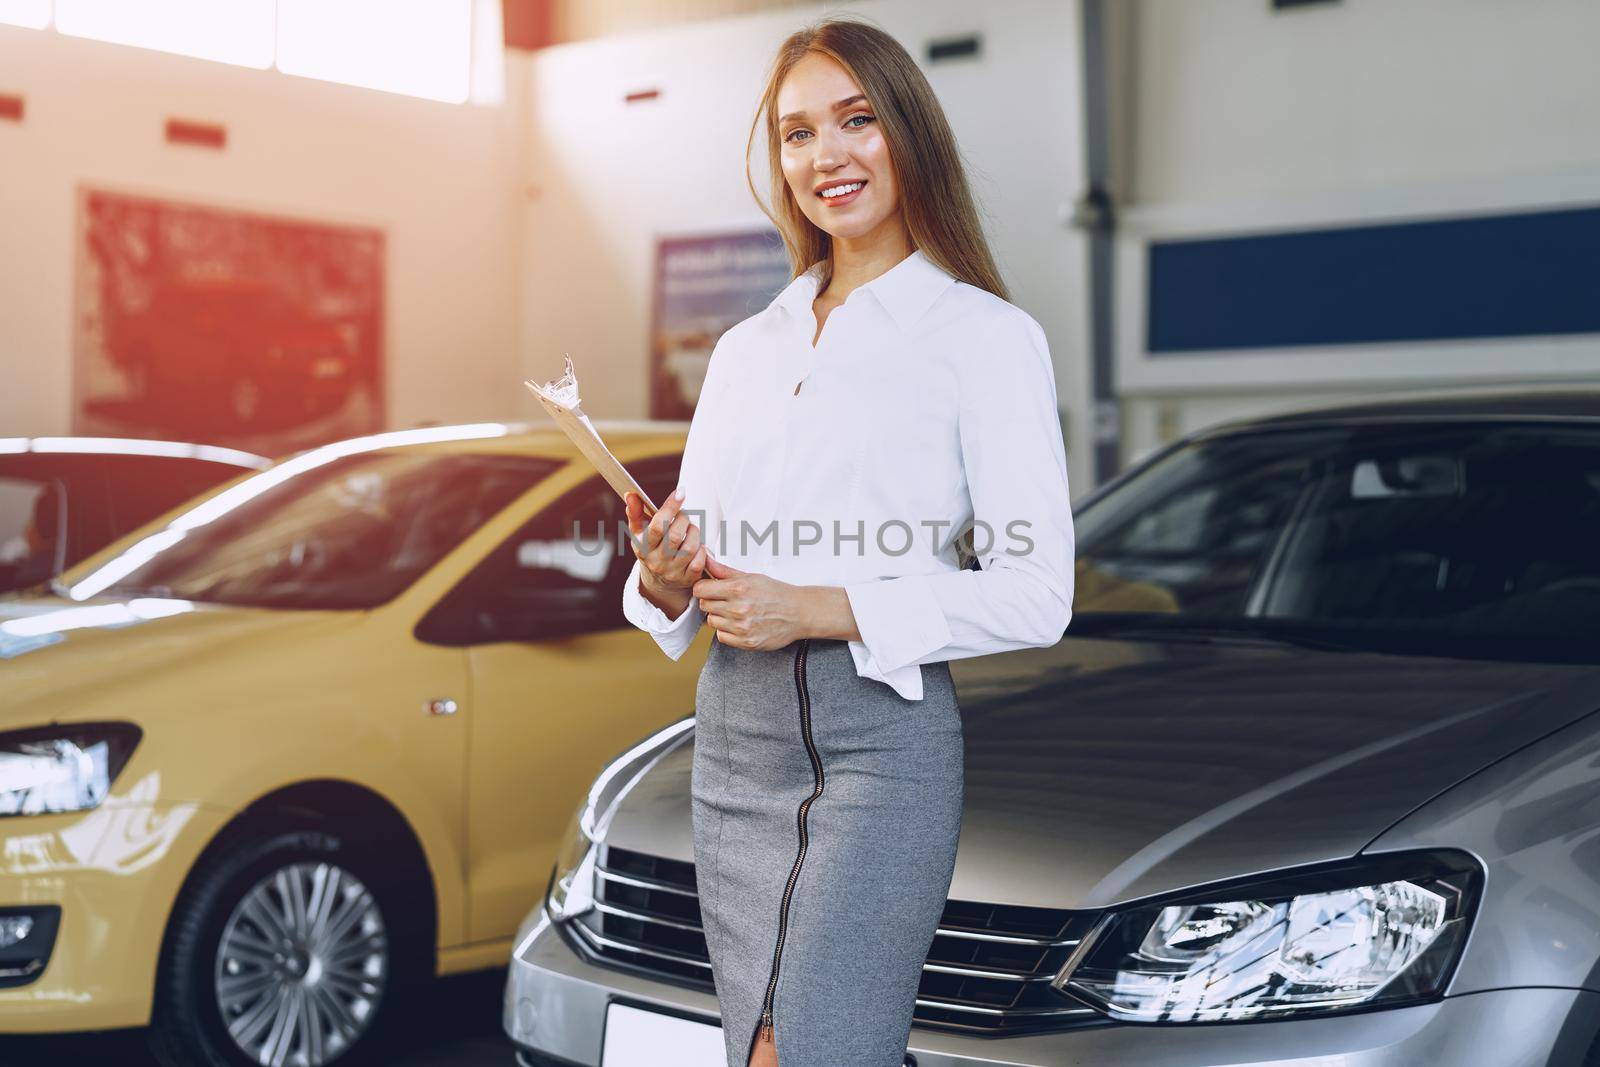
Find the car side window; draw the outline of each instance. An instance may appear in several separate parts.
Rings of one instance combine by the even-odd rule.
[[[622,584],[635,559],[627,543],[625,502],[597,475],[538,514],[499,549],[489,562],[495,588],[537,593],[546,629],[572,633],[621,628],[627,624],[621,610]],[[659,464],[636,474],[647,495],[658,504],[675,485],[676,466],[672,466],[673,483],[662,489]]]
[[[245,472],[247,468],[210,461],[160,456],[119,455],[103,457],[104,468],[109,477],[109,498],[115,535],[119,536],[142,525],[181,503]]]
[[[66,563],[67,497],[65,485],[57,479],[38,479],[0,475],[0,591],[19,589],[44,581],[57,575]]]
[[[594,478],[537,515],[499,550],[493,569],[499,584],[523,590],[540,590],[552,595],[546,601],[553,609],[559,602],[553,595],[571,593],[572,621],[596,624],[621,620],[611,618],[598,595],[605,587],[619,583],[618,525],[624,518],[622,502],[602,479]]]
[[[543,509],[497,547],[453,590],[418,628],[419,638],[452,645],[549,639],[628,626],[621,609],[622,584],[633,565],[623,501],[605,481],[596,475]],[[675,487],[680,456],[635,465],[634,472],[645,492],[658,503]]]

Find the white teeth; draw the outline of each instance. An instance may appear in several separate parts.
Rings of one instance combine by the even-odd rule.
[[[853,183],[836,187],[823,191],[820,195],[826,198],[830,198],[850,193],[862,187],[864,182]]]

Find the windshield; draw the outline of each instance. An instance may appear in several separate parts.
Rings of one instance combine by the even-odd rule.
[[[489,518],[548,474],[558,462],[534,457],[430,453],[394,450],[350,454],[283,474],[298,458],[268,469],[208,499],[72,585],[74,596],[108,594],[156,596],[241,605],[309,609],[369,608],[393,598]]]
[[[1328,642],[1374,650],[1492,658],[1600,663],[1600,645],[1592,637],[1600,623],[1600,430],[1578,426],[1483,423],[1330,427],[1238,433],[1195,442],[1174,451],[1098,499],[1078,517],[1077,586],[1071,632],[1218,630]]]

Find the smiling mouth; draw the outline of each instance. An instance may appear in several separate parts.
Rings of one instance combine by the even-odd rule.
[[[853,192],[861,190],[867,184],[865,180],[834,187],[816,194],[820,198],[826,200],[849,195]]]

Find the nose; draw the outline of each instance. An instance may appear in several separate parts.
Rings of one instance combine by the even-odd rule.
[[[816,152],[814,167],[819,173],[835,170],[848,163],[848,154],[838,131],[817,132],[814,143]]]

